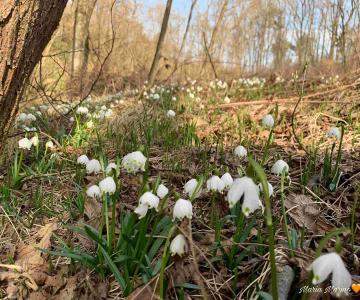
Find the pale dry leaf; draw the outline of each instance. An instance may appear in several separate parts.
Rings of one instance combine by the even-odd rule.
[[[74,276],[69,278],[67,283],[66,286],[55,296],[51,298],[54,300],[65,300],[63,299],[70,300],[74,300],[79,298],[76,292],[77,287],[78,283],[78,279],[77,276]]]
[[[50,244],[50,239],[52,235],[53,231],[57,229],[57,223],[49,223],[44,226],[35,234],[34,238],[42,238],[38,244],[35,240],[31,244],[27,245],[21,245],[17,251],[17,255],[16,264],[21,266],[25,271],[29,271],[33,272],[34,268],[41,267],[45,263],[45,259],[42,255],[42,252],[38,249],[45,249],[49,248]]]
[[[316,203],[309,197],[305,195],[299,194],[295,194],[291,193],[286,197],[285,202],[285,206],[288,212],[288,214],[300,227],[304,226],[310,231],[318,234],[322,234],[326,232],[332,228],[321,215],[320,205]]]
[[[24,244],[20,245],[16,256],[16,260],[14,265],[7,266],[9,270],[5,272],[0,272],[0,281],[8,281],[7,294],[9,298],[22,294],[22,288],[24,285],[17,283],[22,282],[31,290],[36,291],[38,290],[38,285],[44,284],[48,275],[46,273],[47,268],[45,256],[44,256],[40,249],[46,249],[50,247],[51,241],[50,241],[52,234],[57,228],[57,223],[49,223],[39,229],[30,240],[29,244]],[[17,272],[13,272],[14,269],[19,271]]]

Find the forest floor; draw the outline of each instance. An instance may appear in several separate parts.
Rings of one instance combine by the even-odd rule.
[[[36,120],[18,120],[13,136],[9,140],[0,169],[0,299],[158,299],[160,294],[169,299],[270,299],[270,270],[268,229],[261,208],[244,219],[239,204],[230,209],[226,200],[227,190],[222,193],[208,192],[205,182],[213,175],[222,175],[227,171],[235,179],[249,174],[250,157],[260,164],[274,190],[270,199],[275,236],[275,254],[280,284],[279,293],[286,299],[302,299],[302,287],[309,285],[309,267],[319,253],[339,251],[355,285],[360,282],[360,211],[358,203],[360,175],[360,81],[350,78],[328,84],[317,82],[285,82],[249,87],[236,83],[225,85],[219,82],[209,84],[192,82],[180,86],[152,88],[147,91],[148,98],[127,93],[89,99],[81,105],[86,110],[59,118],[50,105],[23,106],[22,113],[34,115]],[[191,219],[173,220],[173,206],[178,198],[189,198],[184,191],[184,183],[195,177],[201,192],[192,198],[193,214]],[[141,219],[133,212],[145,190],[156,192],[161,181],[170,191],[161,201],[159,211],[151,210]],[[87,196],[86,189],[106,177],[105,168],[111,161],[117,165],[110,174],[116,181],[116,193],[95,198]],[[134,151],[141,151],[147,159],[145,170],[130,175],[122,166],[122,157]],[[76,160],[82,154],[100,161],[103,172],[89,175]],[[177,232],[186,236],[186,254],[170,256],[169,244]],[[290,172],[283,176],[274,175],[270,169],[279,158],[288,163]],[[38,136],[40,143],[28,150],[18,148],[18,141],[25,137]],[[270,113],[276,121],[272,129],[262,126],[262,118]],[[333,126],[345,130],[339,139],[327,136]],[[334,296],[314,291],[308,299],[329,299]],[[244,158],[236,156],[233,151],[240,144],[248,151]],[[56,105],[56,110],[66,111],[66,105]],[[18,135],[25,128],[37,130]],[[331,284],[328,279],[321,286],[325,288]],[[294,113],[300,93],[302,98]]]

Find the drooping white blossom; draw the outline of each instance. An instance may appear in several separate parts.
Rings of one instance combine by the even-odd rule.
[[[324,254],[319,257],[311,264],[310,268],[313,272],[313,277],[312,282],[314,285],[324,282],[332,273],[332,280],[331,278],[332,286],[333,290],[338,291],[340,294],[350,287],[352,282],[352,278],[339,254],[333,253]]]
[[[176,116],[176,115],[175,111],[171,110],[168,110],[166,115],[168,116],[166,117],[172,118]]]
[[[101,170],[101,166],[100,162],[96,159],[91,159],[93,160],[89,160],[86,164],[86,170],[88,174],[97,173],[99,173]]]
[[[159,198],[162,199],[167,195],[169,191],[167,187],[163,184],[160,184],[157,189],[156,193]]]
[[[173,218],[174,220],[177,219],[181,220],[186,217],[189,219],[191,219],[193,214],[192,207],[192,203],[188,200],[182,199],[178,199],[175,204],[173,210]]]
[[[197,191],[197,188],[199,183],[198,182],[196,179],[190,179],[184,186],[184,192],[187,193],[190,198],[196,198],[200,195],[201,191],[201,190],[199,187]]]
[[[113,162],[112,162],[108,164],[105,170],[106,174],[110,174],[114,169],[116,172],[117,168],[117,164]]]
[[[81,164],[85,165],[89,162],[89,158],[84,154],[80,156],[77,158],[77,164]]]
[[[115,193],[116,189],[116,184],[113,178],[109,176],[99,182],[99,186],[102,193],[105,194],[111,194]]]
[[[147,212],[149,208],[148,205],[144,204],[141,204],[137,206],[134,211],[139,217],[139,219],[141,219],[146,216]]]
[[[215,175],[212,176],[212,177],[208,179],[206,183],[207,185],[207,190],[210,191],[214,192],[218,192],[222,193],[225,187],[225,183],[219,177]]]
[[[222,175],[221,180],[224,182],[226,190],[227,189],[229,189],[233,183],[233,179],[231,175],[228,173],[226,173]]]
[[[284,170],[285,170],[287,174],[289,171],[289,167],[287,163],[283,160],[279,160],[275,162],[271,169],[271,172],[276,175],[281,175],[283,171]]]
[[[124,156],[122,160],[122,166],[127,172],[131,173],[135,173],[141,170],[141,171],[145,171],[145,166],[147,159],[140,151],[135,151]]]
[[[273,194],[274,190],[272,185],[268,182],[267,182],[268,184],[268,188],[269,196],[270,198]],[[258,187],[261,192],[263,191],[261,183],[260,184],[259,182]]]
[[[93,198],[100,198],[101,194],[101,191],[98,185],[93,185],[89,187],[86,192],[87,196]]]
[[[336,127],[333,127],[329,129],[328,134],[327,132],[328,137],[333,137],[337,139],[338,141],[341,137],[341,132],[340,128]]]
[[[186,252],[188,247],[187,244],[185,236],[181,234],[179,234],[171,241],[170,246],[170,251],[172,256],[177,255],[181,256]]]
[[[45,147],[51,149],[55,148],[55,147],[54,143],[50,140],[46,142]]]
[[[81,106],[79,106],[76,111],[77,114],[80,114],[84,115],[88,114],[89,111],[87,107]]]
[[[29,150],[31,149],[32,143],[28,138],[25,138],[21,139],[18,141],[18,145],[20,149],[24,149]]]
[[[157,212],[160,200],[158,196],[154,195],[153,193],[148,191],[149,192],[146,192],[140,197],[139,202],[140,205],[147,205],[149,209],[150,209],[154,208]]]
[[[262,125],[265,127],[271,128],[273,127],[275,122],[274,123],[274,119],[272,115],[268,114],[269,115],[264,116],[262,120]]]
[[[246,157],[247,156],[247,152],[246,148],[241,145],[240,145],[236,147],[234,151],[234,154],[239,157],[242,158]]]
[[[235,180],[229,190],[227,196],[227,200],[231,209],[243,196],[242,211],[247,218],[251,213],[260,208],[264,209],[259,196],[259,189],[258,187],[251,178],[245,176],[241,178]]]

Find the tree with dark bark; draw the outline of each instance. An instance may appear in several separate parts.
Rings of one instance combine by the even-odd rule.
[[[19,103],[23,95],[26,83],[30,76],[34,68],[41,58],[42,53],[52,36],[58,25],[68,0],[25,0],[21,1],[17,0],[2,0],[0,12],[0,153],[2,150],[9,130],[18,110]]]

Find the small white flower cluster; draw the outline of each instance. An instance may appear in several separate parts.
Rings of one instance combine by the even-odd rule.
[[[228,87],[228,86],[227,82],[219,80],[220,79],[215,79],[215,81],[211,81],[209,84],[210,88],[215,89],[227,89]]]
[[[256,77],[246,78],[239,78],[237,81],[235,80],[234,79],[233,84],[237,84],[237,85],[246,87],[247,88],[254,87],[258,87],[262,88],[266,82],[266,80],[265,78],[261,78],[254,76]]]
[[[147,159],[140,151],[135,151],[124,156],[122,160],[122,167],[129,173],[135,173],[141,171],[145,171],[145,167]]]
[[[140,197],[139,201],[139,205],[135,208],[134,212],[139,216],[139,220],[146,216],[147,213],[149,209],[155,209],[155,211],[158,211],[159,207],[160,199],[164,199],[168,194],[169,190],[168,189],[164,184],[160,184],[157,188],[156,193],[156,195],[150,191],[146,192]]]
[[[145,156],[139,151],[135,151],[124,156],[122,160],[122,168],[126,170],[129,173],[135,173],[139,171],[145,171],[145,165],[147,160]],[[98,173],[102,171],[102,167],[98,159],[89,159],[85,154],[77,157],[77,164],[81,164],[86,166],[86,172],[89,174],[94,174]],[[118,173],[118,167],[116,163],[110,162],[105,169],[105,173],[109,175],[113,172]]]
[[[37,135],[36,135],[31,138],[32,139],[24,138],[20,139],[18,142],[19,149],[23,149],[30,150],[32,146],[38,147],[39,145],[39,139]],[[53,148],[55,147],[52,141],[50,140],[45,144],[46,148],[54,149]]]
[[[109,176],[104,179],[100,181],[98,185],[93,185],[88,188],[86,192],[87,196],[93,198],[99,198],[104,194],[114,194],[116,191],[116,184],[113,178]]]
[[[28,124],[32,122],[35,122],[37,120],[36,116],[31,113],[20,113],[17,119],[20,123],[21,122]]]
[[[233,179],[231,175],[229,173],[225,173],[221,178],[215,175],[208,179],[206,185],[207,183],[207,190],[212,192],[216,192],[223,193],[223,192],[225,189],[229,189],[233,183]]]
[[[102,168],[100,163],[99,160],[95,159],[91,159],[91,161],[85,154],[80,156],[79,156],[77,160],[77,164],[81,164],[86,166],[86,172],[89,174],[95,174],[101,172]]]

